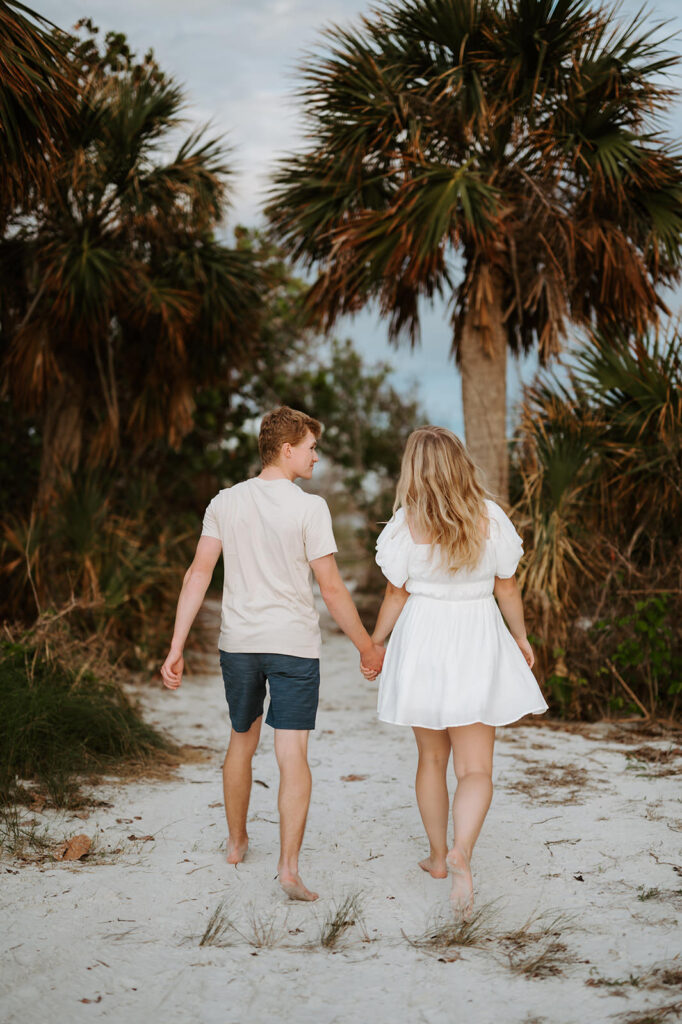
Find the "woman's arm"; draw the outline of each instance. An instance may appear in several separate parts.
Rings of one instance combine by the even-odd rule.
[[[534,663],[534,655],[531,647],[527,639],[521,594],[515,577],[505,578],[496,577],[493,592],[502,613],[516,642],[531,669]]]
[[[389,582],[387,585],[384,598],[378,614],[377,621],[372,636],[373,643],[382,644],[392,630],[409,596],[405,586],[397,587]]]

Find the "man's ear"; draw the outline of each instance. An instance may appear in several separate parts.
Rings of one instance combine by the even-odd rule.
[[[280,453],[280,457],[284,457],[288,458],[291,457],[292,451],[292,446],[289,442],[285,442],[282,446]]]

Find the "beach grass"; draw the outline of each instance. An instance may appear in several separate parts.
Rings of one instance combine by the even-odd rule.
[[[148,760],[155,752],[170,749],[168,741],[144,722],[137,708],[112,678],[99,678],[93,669],[80,670],[77,657],[70,661],[51,649],[49,640],[37,641],[26,635],[18,638],[10,637],[0,644],[0,803],[7,804],[21,800],[22,788],[18,780],[36,781],[53,807],[72,807],[79,799],[79,773],[93,774],[114,768],[123,761]]]
[[[524,923],[516,929],[506,932],[499,936],[499,941],[506,953],[510,970],[514,973],[533,979],[546,978],[563,974],[565,968],[574,962],[575,956],[560,939],[563,934],[575,927],[574,919],[570,914],[545,912],[530,915]]]
[[[461,947],[477,947],[482,946],[494,938],[495,933],[491,926],[493,902],[476,909],[469,920],[454,919],[441,913],[431,918],[424,931],[419,935],[410,937],[403,931],[403,936],[413,947],[435,953],[451,950]]]
[[[227,940],[227,935],[235,929],[225,909],[225,903],[223,900],[215,909],[211,915],[207,925],[199,941],[199,946],[210,946],[223,947],[231,944]]]
[[[0,850],[3,854],[13,857],[21,857],[31,853],[45,853],[54,843],[54,838],[49,835],[46,826],[40,826],[35,819],[23,817],[17,807],[10,804],[0,804]]]
[[[359,926],[363,933],[363,937],[366,936],[362,913],[361,893],[353,893],[348,895],[329,909],[321,924],[319,940],[319,945],[326,949],[334,949],[341,937],[353,926]]]

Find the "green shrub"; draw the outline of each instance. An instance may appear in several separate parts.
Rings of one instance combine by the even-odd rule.
[[[36,780],[44,786],[57,803],[67,803],[74,794],[73,778],[78,772],[103,770],[125,759],[147,759],[156,751],[169,748],[168,742],[142,720],[138,711],[114,681],[100,679],[89,669],[79,671],[76,663],[71,668],[42,644],[25,635],[20,640],[0,642],[0,788],[5,799],[11,794],[17,778]]]

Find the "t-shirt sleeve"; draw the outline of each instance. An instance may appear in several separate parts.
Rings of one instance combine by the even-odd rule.
[[[315,496],[315,501],[311,503],[310,509],[305,517],[303,535],[306,558],[308,562],[334,553],[338,550],[334,536],[330,511],[325,500],[319,496]]]
[[[493,543],[495,555],[495,575],[500,578],[511,578],[515,573],[520,559],[523,553],[523,543],[513,524],[502,508],[493,502],[488,502],[488,510],[490,518],[490,535]]]
[[[214,498],[210,503],[207,508],[204,515],[202,530],[202,536],[206,536],[221,540],[215,506],[216,499]]]

